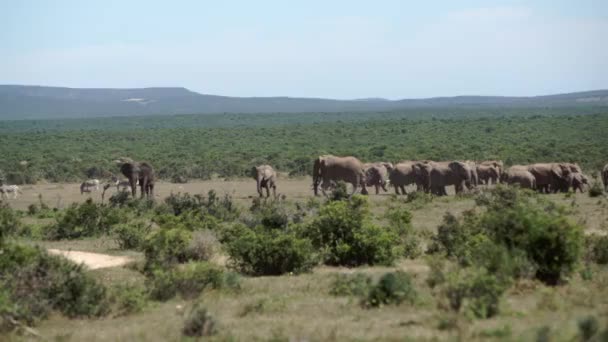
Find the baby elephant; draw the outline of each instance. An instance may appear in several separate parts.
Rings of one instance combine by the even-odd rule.
[[[260,165],[262,166],[252,167],[252,177],[256,180],[257,190],[260,197],[263,197],[262,189],[265,188],[266,190],[266,197],[270,197],[270,188],[274,189],[273,190],[273,196],[277,197],[276,196],[276,173],[272,167],[268,165]]]

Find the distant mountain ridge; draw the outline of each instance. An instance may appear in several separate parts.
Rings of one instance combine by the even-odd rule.
[[[492,96],[462,96],[415,99],[390,100],[379,98],[369,98],[350,100],[340,100],[317,98],[277,97],[233,97],[201,94],[179,87],[138,88],[132,89],[94,88],[77,88],[13,85],[0,85],[0,120],[26,119],[74,118],[182,114],[241,113],[276,113],[337,112],[360,111],[385,111],[418,108],[444,108],[448,107],[467,108],[513,108],[568,107],[587,106],[608,107],[608,90],[599,90],[551,95],[527,97]]]

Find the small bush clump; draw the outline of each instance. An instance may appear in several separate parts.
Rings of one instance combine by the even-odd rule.
[[[371,287],[366,298],[363,303],[365,307],[377,307],[392,304],[398,305],[405,301],[412,303],[416,300],[417,294],[412,283],[410,276],[406,273],[402,271],[397,271],[384,274],[379,280],[378,283]]]
[[[22,230],[23,226],[19,217],[17,213],[6,203],[0,201],[0,240],[5,237],[16,234]]]
[[[145,222],[137,220],[138,221],[131,221],[127,223],[119,224],[113,227],[112,230],[115,236],[115,239],[120,249],[133,249],[137,250],[142,248],[146,237],[149,232],[150,232],[151,226]]]
[[[146,239],[143,245],[143,249],[146,261],[145,262],[144,271],[149,272],[157,268],[168,268],[178,263],[184,263],[189,260],[187,249],[190,243],[193,234],[188,230],[177,228],[162,228],[151,233]]]
[[[144,309],[148,301],[147,292],[145,288],[139,286],[129,285],[119,285],[111,290],[111,300],[116,308],[112,311],[115,311],[117,315],[121,316],[140,312]]]
[[[501,296],[509,285],[497,277],[483,270],[475,270],[467,269],[463,271],[454,271],[447,274],[446,279],[445,294],[449,301],[450,308],[458,313],[463,307],[466,313],[471,314],[475,317],[480,318],[487,318],[495,316],[499,311],[499,304]]]
[[[336,296],[354,296],[361,297],[366,296],[372,286],[372,279],[371,277],[361,273],[356,273],[354,274],[338,274],[335,278],[331,285],[330,294]]]
[[[585,240],[586,254],[586,259],[595,263],[603,265],[608,264],[608,236],[604,235],[602,236],[594,234],[586,236]]]
[[[404,250],[400,245],[400,237],[394,230],[381,228],[372,222],[366,198],[355,194],[350,200],[330,201],[321,208],[319,214],[304,230],[301,234],[311,240],[314,247],[323,251],[323,262],[330,265],[356,266],[365,264],[372,265],[391,265]]]
[[[217,266],[206,262],[191,262],[171,270],[157,269],[153,271],[147,281],[147,285],[151,299],[163,301],[173,298],[177,293],[183,298],[188,299],[195,298],[206,289],[219,289],[223,288],[238,289],[240,285],[238,279],[233,274],[225,272]]]
[[[96,204],[90,198],[81,204],[73,203],[57,220],[57,222],[46,227],[45,232],[47,238],[51,240],[68,239],[76,239],[76,238],[97,236],[110,232],[112,226],[122,222],[123,218],[119,210],[108,206]]]
[[[213,335],[217,333],[217,325],[215,320],[201,304],[197,303],[191,310],[186,319],[182,330],[182,334],[186,336],[192,337],[203,336],[209,336]]]
[[[598,197],[603,195],[604,191],[604,187],[600,181],[596,179],[591,184],[588,192],[590,197]]]

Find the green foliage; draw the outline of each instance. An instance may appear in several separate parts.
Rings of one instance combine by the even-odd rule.
[[[261,226],[251,228],[240,226],[238,235],[231,239],[225,246],[233,266],[241,272],[253,275],[278,275],[288,273],[300,273],[309,271],[316,264],[316,260],[312,245],[308,239],[298,237],[295,233]]]
[[[412,259],[418,257],[422,252],[420,246],[420,242],[411,224],[412,214],[407,209],[398,207],[389,207],[384,215],[388,221],[390,230],[395,232],[400,237],[402,246],[404,251],[404,256]]]
[[[16,234],[22,230],[23,226],[19,217],[17,213],[6,203],[0,202],[0,241],[9,236]]]
[[[268,228],[286,229],[290,221],[290,215],[285,204],[279,200],[271,200],[256,198],[252,202],[252,206],[250,207],[250,211],[254,216],[255,219],[250,226],[261,225]]]
[[[306,228],[302,234],[312,240],[313,247],[323,250],[323,259],[326,264],[335,265],[356,266],[365,264],[372,265],[378,264],[385,265],[391,265],[402,252],[399,235],[393,230],[380,227],[372,223],[368,202],[364,196],[355,195],[347,201],[330,201],[321,208],[318,215]]]
[[[190,242],[192,236],[190,231],[178,228],[164,228],[152,232],[146,239],[143,246],[144,255],[146,260],[144,269],[147,273],[157,268],[168,268],[178,263],[184,263],[190,259],[187,253],[187,248]]]
[[[85,202],[80,204],[74,203],[58,218],[56,219],[56,223],[50,225],[45,228],[45,234],[47,238],[51,240],[68,239],[73,239],[85,237],[99,236],[110,232],[112,226],[124,221],[122,213],[117,209],[107,206],[94,203],[89,197]]]
[[[206,262],[190,262],[173,269],[155,269],[150,275],[147,281],[147,286],[149,291],[150,297],[155,300],[166,301],[178,294],[185,299],[191,299],[196,297],[206,289],[219,289],[223,288],[236,289],[240,288],[240,283],[235,276],[225,272],[217,266]]]
[[[602,235],[593,234],[591,235],[587,235],[585,239],[586,255],[586,259],[602,265],[608,264],[608,236]]]
[[[0,293],[0,316],[4,320],[10,319],[30,325],[46,317],[53,309],[69,317],[76,317],[97,316],[105,314],[109,308],[105,288],[86,272],[81,265],[77,265],[62,257],[49,255],[44,250],[12,243],[0,243],[0,252]],[[12,326],[6,326],[2,328],[12,328]]]
[[[195,212],[201,216],[211,216],[223,221],[232,221],[239,217],[239,210],[235,205],[230,195],[226,194],[221,199],[214,190],[210,190],[206,198],[201,195],[191,195],[187,193],[183,194],[180,193],[171,195],[165,199],[165,203],[172,209],[174,215],[177,216],[187,212]]]
[[[210,315],[206,309],[200,303],[196,303],[188,315],[186,319],[182,330],[182,334],[186,336],[192,337],[201,336],[209,336],[217,334],[217,325],[214,318]]]
[[[457,271],[449,272],[446,276],[447,282],[444,290],[449,302],[451,309],[457,312],[464,308],[467,313],[479,318],[489,318],[494,316],[499,313],[499,305],[501,296],[507,288],[507,284],[494,275],[481,270],[474,270],[469,269],[462,271]]]
[[[330,195],[328,199],[331,201],[339,201],[348,199],[350,196],[346,183],[343,181],[338,181],[333,188]]]
[[[126,285],[118,285],[113,288],[111,292],[111,301],[115,306],[115,313],[120,316],[141,312],[147,304],[148,298],[146,289],[140,286],[137,286],[128,284]]]
[[[604,187],[602,183],[598,179],[594,179],[594,180],[591,184],[588,191],[590,197],[598,197],[603,195],[604,193]]]
[[[0,168],[5,171],[8,183],[33,182],[40,179],[56,182],[75,181],[83,178],[89,169],[117,171],[110,158],[120,151],[152,162],[159,178],[169,180],[179,175],[192,179],[208,179],[213,173],[222,177],[248,176],[252,159],[270,163],[277,169],[295,175],[310,174],[313,157],[331,151],[336,154],[353,155],[363,160],[388,160],[416,159],[449,160],[465,159],[482,160],[490,158],[508,160],[513,164],[524,164],[530,161],[550,161],[563,160],[578,161],[584,169],[601,169],[605,163],[605,148],[608,144],[605,128],[608,117],[602,109],[592,109],[593,115],[575,115],[582,110],[570,108],[560,113],[568,116],[542,116],[548,113],[555,113],[558,109],[441,109],[437,108],[377,113],[309,113],[305,115],[261,114],[198,115],[138,118],[67,120],[18,121],[4,122],[0,130]],[[25,169],[18,164],[23,160],[30,162]],[[109,140],[113,144],[98,144]]]
[[[589,341],[598,333],[600,329],[598,320],[593,316],[589,316],[582,319],[578,321],[579,334],[581,338],[581,341]]]
[[[109,198],[109,202],[111,206],[116,207],[122,207],[126,206],[131,199],[131,193],[127,191],[119,191],[114,194]]]
[[[364,274],[360,273],[356,273],[354,274],[340,274],[336,275],[331,285],[330,294],[336,296],[354,296],[361,297],[366,296],[372,286],[372,278]]]
[[[142,248],[145,241],[146,235],[150,232],[151,226],[145,222],[140,220],[132,220],[127,223],[118,224],[113,227],[112,230],[118,245],[120,249],[133,249],[137,250]]]
[[[407,273],[400,271],[390,272],[385,274],[379,279],[378,283],[371,287],[363,304],[367,307],[377,307],[392,304],[398,305],[405,301],[412,303],[417,299],[417,293],[414,288],[411,278]]]
[[[487,209],[481,212],[469,211],[464,213],[462,220],[447,214],[428,252],[441,252],[465,265],[476,265],[485,267],[489,271],[509,277],[521,277],[533,271],[537,279],[552,285],[564,280],[574,269],[582,255],[583,229],[578,225],[570,222],[564,209],[529,192],[507,187],[498,186],[494,189],[477,197],[477,204]]]

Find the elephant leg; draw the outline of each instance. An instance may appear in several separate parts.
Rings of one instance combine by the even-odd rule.
[[[379,189],[380,187],[377,183],[375,186],[375,194],[378,195],[379,193]]]
[[[273,197],[275,198],[277,197],[276,192],[276,185],[274,184],[272,185],[273,193]]]
[[[140,198],[144,198],[145,194],[146,196],[147,188],[147,179],[145,176],[142,181],[140,183],[140,187],[141,191]]]
[[[403,195],[407,195],[407,192],[404,185],[400,185],[401,190]]]
[[[382,182],[381,185],[382,188],[384,192],[387,192],[388,191],[386,187],[386,182]]]
[[[130,178],[129,181],[131,189],[133,199],[134,198],[136,197],[137,183],[137,178]]]
[[[394,189],[396,194],[398,195],[400,194],[399,191],[399,186],[395,184],[393,184]]]
[[[148,186],[149,190],[149,193],[148,194],[151,199],[154,199],[154,184],[149,182]]]
[[[269,188],[268,183],[265,188],[266,188],[266,196],[267,198],[270,197],[270,186]]]

